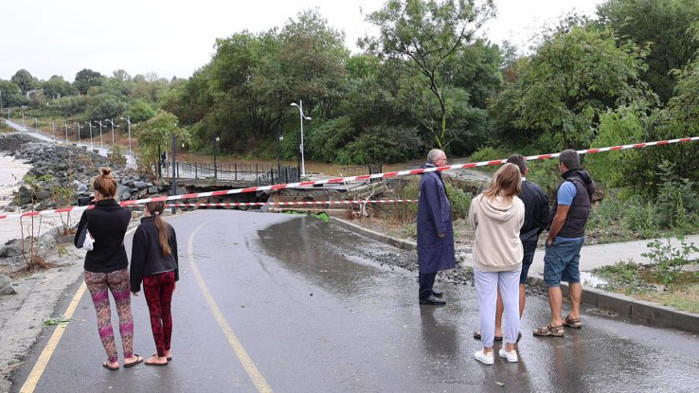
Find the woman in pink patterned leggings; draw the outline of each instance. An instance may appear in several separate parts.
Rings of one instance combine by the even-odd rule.
[[[85,273],[85,282],[90,293],[96,310],[99,336],[109,359],[102,366],[113,371],[119,369],[118,357],[115,343],[114,330],[112,326],[108,291],[111,291],[116,303],[119,321],[119,329],[122,341],[125,368],[131,367],[142,362],[143,358],[133,353],[133,341],[134,327],[130,305],[130,297],[128,261],[123,242],[132,212],[121,207],[114,199],[117,186],[109,168],[102,168],[93,185],[96,203],[94,209],[86,210],[82,214],[74,242],[77,247],[82,247],[85,236],[91,236],[94,240],[93,249],[87,252],[84,265]]]

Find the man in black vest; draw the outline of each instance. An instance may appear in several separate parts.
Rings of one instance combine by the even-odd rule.
[[[580,159],[577,151],[568,149],[562,152],[559,157],[559,169],[565,181],[560,186],[557,193],[557,205],[546,242],[546,251],[544,259],[544,280],[548,290],[548,294],[551,311],[551,323],[534,330],[534,336],[550,336],[563,337],[563,327],[581,328],[582,324],[579,313],[582,290],[579,274],[579,267],[580,251],[584,241],[585,228],[591,208],[592,196],[595,190],[595,185],[587,172],[580,168]],[[563,320],[562,313],[562,293],[560,289],[560,281],[567,281],[569,285],[569,294],[571,306],[569,315]]]

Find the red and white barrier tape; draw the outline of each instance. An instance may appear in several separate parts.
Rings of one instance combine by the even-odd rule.
[[[156,197],[119,202],[124,207],[158,201],[167,201],[221,196],[262,191],[276,191],[290,188],[307,187],[324,184],[338,184],[375,179],[414,175],[437,171],[441,172],[459,169],[467,169],[477,167],[500,165],[506,163],[506,159],[495,160],[472,163],[450,165],[441,167],[396,171],[366,175],[345,177],[292,183],[224,190],[209,192]],[[699,141],[699,136],[667,140],[639,143],[608,147],[579,150],[577,154],[594,154],[603,152],[642,148],[680,143],[694,142]],[[23,217],[84,210],[86,207],[68,207],[63,209],[48,210],[9,215],[0,215],[0,219],[15,217]],[[551,153],[524,157],[527,161],[551,159],[558,157],[561,153]]]
[[[277,206],[281,207],[292,206],[309,206],[342,205],[367,204],[411,203],[419,202],[416,200],[390,199],[382,199],[380,200],[368,200],[364,201],[360,200],[319,201],[302,201],[280,202],[235,202],[213,203],[188,203],[168,204],[164,205],[168,208],[174,207],[179,208],[194,208],[205,207],[228,208],[240,207],[259,206]]]

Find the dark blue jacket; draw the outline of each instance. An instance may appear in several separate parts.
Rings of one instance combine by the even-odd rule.
[[[523,226],[520,231],[520,238],[523,244],[535,244],[540,234],[548,226],[549,207],[548,198],[539,186],[532,182],[526,180],[522,182],[522,191],[519,196],[523,202],[525,207],[525,220]]]
[[[419,195],[417,221],[417,237],[419,272],[424,273],[433,273],[443,270],[455,268],[455,256],[453,230],[451,214],[451,206],[447,197],[443,180],[439,172],[429,172],[422,175],[419,185]],[[435,167],[431,164],[425,164],[423,168]],[[446,233],[442,239],[438,237],[438,233]]]

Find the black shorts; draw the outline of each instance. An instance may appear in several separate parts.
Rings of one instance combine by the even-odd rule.
[[[535,242],[524,242],[523,245],[524,254],[522,262],[522,267],[520,277],[520,284],[526,284],[529,269],[530,269],[536,249],[537,243]]]

